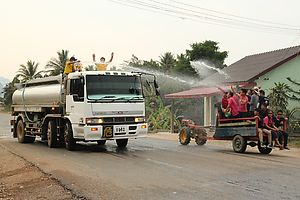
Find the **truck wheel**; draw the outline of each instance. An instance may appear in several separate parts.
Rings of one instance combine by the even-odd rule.
[[[259,141],[257,146],[258,146],[259,153],[260,152],[262,154],[270,154],[272,150],[272,148],[261,147],[261,145]]]
[[[35,136],[26,136],[25,133],[25,126],[23,122],[23,120],[19,120],[17,123],[17,134],[18,142],[21,143],[33,143],[35,140]]]
[[[75,149],[76,143],[75,139],[73,137],[73,133],[71,125],[69,122],[66,122],[64,133],[65,145],[67,150],[68,149],[70,151],[74,150]]]
[[[56,146],[57,144],[57,131],[56,124],[54,120],[49,120],[48,122],[47,135],[47,139],[48,147],[52,148]]]
[[[244,153],[247,147],[247,142],[244,137],[243,137],[240,135],[236,135],[233,139],[232,144],[233,146],[233,150],[238,153]]]
[[[18,142],[21,143],[25,143],[25,129],[24,124],[22,120],[19,120],[17,123],[17,134]]]
[[[128,140],[129,139],[116,139],[117,146],[120,148],[125,148],[127,146]]]
[[[186,145],[189,144],[191,137],[191,132],[189,128],[188,127],[184,127],[180,129],[179,136],[179,141],[182,145]]]
[[[97,143],[99,145],[105,145],[106,141],[107,140],[98,140]]]

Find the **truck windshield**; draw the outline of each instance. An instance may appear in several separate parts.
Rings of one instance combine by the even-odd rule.
[[[125,76],[117,75],[119,76],[103,75],[86,75],[87,98],[90,100],[121,100],[119,101],[126,100],[143,100],[141,85],[140,76]]]

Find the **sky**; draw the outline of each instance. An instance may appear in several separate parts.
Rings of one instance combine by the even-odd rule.
[[[39,63],[39,70],[42,70],[51,57],[57,57],[57,51],[64,49],[69,50],[70,56],[74,55],[78,59],[85,62],[92,61],[92,54],[96,53],[96,60],[103,56],[108,60],[112,51],[115,55],[112,65],[118,65],[131,58],[132,54],[143,60],[153,59],[158,61],[160,55],[166,52],[171,52],[175,55],[185,53],[185,49],[190,49],[190,44],[207,40],[212,40],[218,42],[221,51],[229,51],[225,64],[229,65],[248,55],[294,46],[300,44],[300,14],[299,10],[300,1],[296,0],[228,0],[224,1],[218,0],[179,0],[175,1],[167,0],[155,1],[147,0],[28,0],[0,0],[0,44],[1,76],[12,79],[15,75],[21,64],[25,64],[29,59]],[[294,30],[287,32],[282,32],[277,29],[266,30],[261,27],[251,28],[247,25],[240,25],[235,21],[229,24],[219,22],[213,22],[208,19],[210,14],[218,19],[231,18],[239,16],[238,20],[247,22],[246,18],[255,18],[257,22],[268,21],[267,25],[281,27],[285,24],[292,25]],[[155,9],[149,12],[149,4],[161,7],[169,5],[168,9],[161,10]],[[170,14],[170,10],[176,8],[178,12]],[[209,15],[201,17],[204,12]],[[209,12],[202,9],[208,9],[213,11]],[[221,13],[229,14],[224,17]]]

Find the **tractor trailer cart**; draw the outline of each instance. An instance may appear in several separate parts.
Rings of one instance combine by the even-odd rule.
[[[87,71],[85,72],[73,72],[66,76],[64,75],[35,79],[20,85],[13,95],[11,123],[13,136],[21,143],[31,143],[35,141],[36,136],[40,136],[42,141],[47,141],[49,148],[63,145],[69,150],[74,150],[77,141],[95,141],[100,145],[104,145],[107,140],[115,140],[118,147],[126,147],[128,139],[147,135],[147,124],[145,120],[145,105],[142,82],[142,74],[137,72],[105,71]],[[148,80],[146,85],[150,86],[153,82],[152,90],[157,92],[158,87],[156,83],[155,76],[153,76],[152,82]]]

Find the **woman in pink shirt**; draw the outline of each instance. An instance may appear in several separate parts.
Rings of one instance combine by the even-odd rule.
[[[248,97],[246,96],[247,92],[247,90],[245,89],[241,89],[241,91],[239,95],[238,93],[239,99],[239,109],[240,117],[243,118],[250,116],[248,114],[247,106],[248,104]]]
[[[281,151],[282,149],[283,151],[283,146],[279,143],[278,138],[278,133],[279,129],[275,126],[273,119],[273,113],[270,109],[268,112],[268,116],[266,116],[263,120],[263,127],[264,125],[263,132],[264,132],[268,134],[270,134],[271,133],[275,141],[275,147],[279,147]]]
[[[233,92],[238,99],[238,104],[239,118],[245,118],[249,116],[247,108],[248,102],[247,91],[246,89],[241,89],[240,93],[237,93],[233,87],[231,85],[231,88]]]
[[[238,104],[233,94],[233,92],[228,92],[228,105],[226,110],[231,110],[231,114],[232,118],[238,118],[239,114],[239,109]]]

